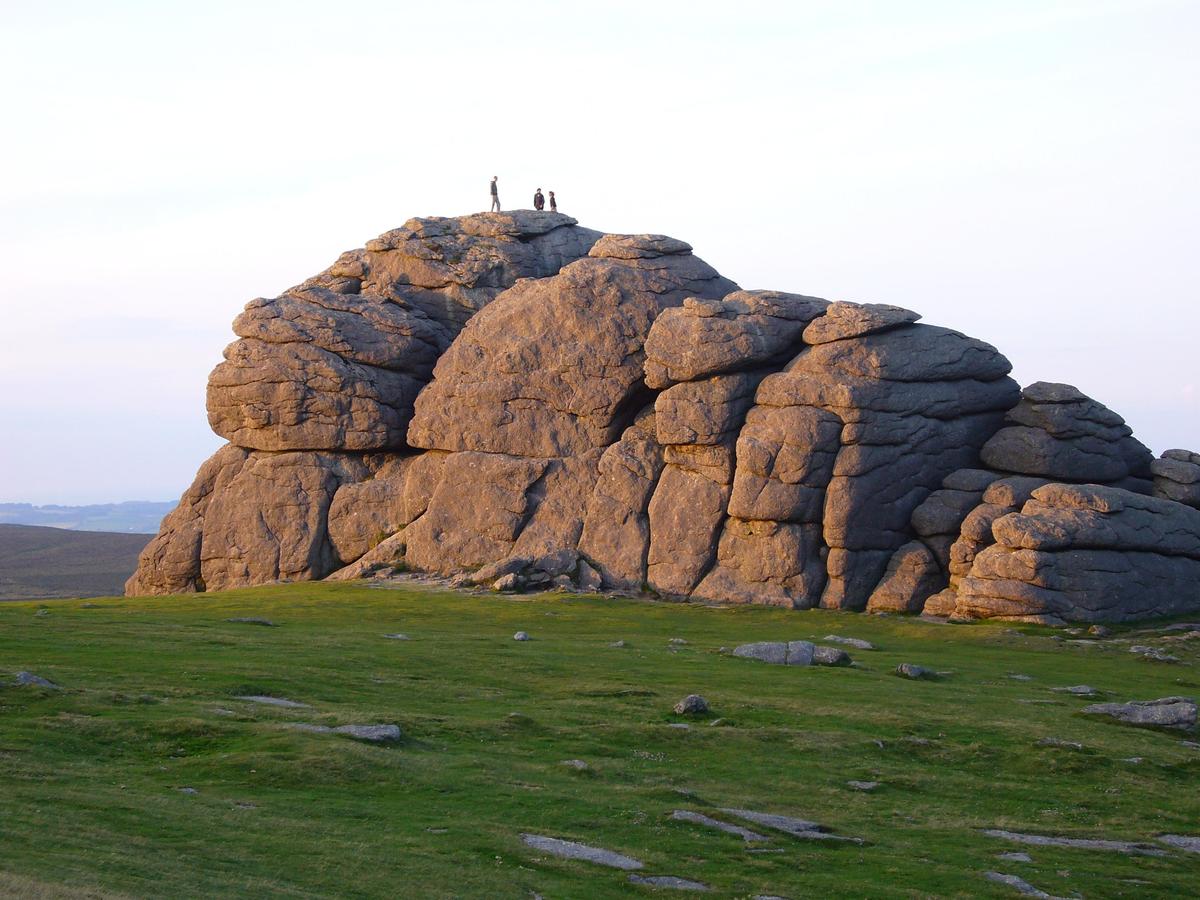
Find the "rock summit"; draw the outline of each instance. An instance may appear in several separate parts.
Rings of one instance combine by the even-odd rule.
[[[1119,415],[1070,385],[1039,382],[1021,389],[997,348],[893,305],[840,302],[773,290],[744,290],[667,236],[602,234],[558,213],[518,211],[414,220],[340,256],[331,267],[274,298],[252,300],[234,322],[235,339],[208,380],[209,423],[230,442],[209,459],[146,549],[125,590],[131,594],[196,592],[286,580],[360,577],[387,563],[440,575],[512,573],[529,585],[651,591],[668,598],[1037,621],[1120,621],[1200,609],[1200,455],[1179,449],[1154,459]]]

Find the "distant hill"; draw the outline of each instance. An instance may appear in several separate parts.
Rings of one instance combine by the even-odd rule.
[[[122,594],[124,582],[136,568],[138,556],[150,539],[150,535],[66,530],[61,528],[0,524],[0,600],[117,595]]]
[[[176,502],[128,501],[119,503],[76,506],[56,505],[37,506],[26,503],[0,503],[0,523],[10,524],[50,526],[63,529],[146,534],[156,534],[162,519],[174,506]]]

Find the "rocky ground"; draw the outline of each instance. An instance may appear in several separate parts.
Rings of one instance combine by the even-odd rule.
[[[487,588],[450,589],[424,576],[401,575],[369,583],[299,584],[196,596],[0,605],[0,893],[16,896],[615,897],[696,892],[725,897],[1181,896],[1200,878],[1200,735],[1196,730],[1200,621],[1062,628],[748,607],[721,607],[547,592],[498,594]]]
[[[566,577],[588,589],[648,589],[660,597],[787,607],[906,612],[1048,623],[1126,621],[1200,609],[1200,455],[1179,449],[1154,459],[1118,414],[1071,385],[1037,382],[1020,388],[1000,350],[981,340],[919,320],[919,313],[885,304],[841,302],[772,290],[744,291],[671,236],[601,234],[557,213],[518,212],[414,220],[341,256],[331,267],[277,297],[252,300],[234,322],[236,337],[208,382],[211,427],[231,442],[206,462],[139,562],[127,594],[182,593],[291,580],[355,577],[387,563],[439,574]]]

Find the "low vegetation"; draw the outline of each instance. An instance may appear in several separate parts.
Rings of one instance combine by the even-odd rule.
[[[573,596],[499,597],[408,585],[386,589],[351,583],[287,585],[197,596],[3,604],[0,613],[0,730],[0,890],[14,896],[605,898],[650,895],[656,888],[630,884],[626,872],[548,855],[523,843],[523,832],[581,842],[641,860],[640,876],[673,875],[711,885],[715,896],[1015,897],[1014,888],[985,878],[987,872],[1016,875],[1052,895],[1151,897],[1185,894],[1200,880],[1200,856],[1156,842],[1159,835],[1200,833],[1200,751],[1186,734],[1137,729],[1078,713],[1091,699],[1051,690],[1086,682],[1112,701],[1200,694],[1200,641],[1165,641],[1132,628],[1083,643],[1045,629],[990,623],[955,626],[897,617],[666,604]],[[852,668],[774,666],[721,652],[746,641],[816,639],[829,634],[867,639],[877,650],[849,648]],[[728,820],[726,806],[810,819],[863,843],[801,840],[778,832],[760,844],[671,816],[678,809]],[[1148,856],[1089,849],[1016,845],[984,830],[1146,842],[1166,852]],[[336,732],[289,728],[300,722],[324,726],[395,723],[404,731],[401,742],[377,746]],[[1181,661],[1169,664],[1129,652],[1129,645],[1159,642]],[[709,714],[675,715],[674,703],[693,692],[707,699]],[[893,674],[902,661],[928,667],[941,676],[913,681]],[[236,698],[256,695],[290,699],[308,707],[276,707]],[[21,670],[49,679],[58,689],[12,683]],[[1012,851],[1029,853],[1029,863],[999,858]]]

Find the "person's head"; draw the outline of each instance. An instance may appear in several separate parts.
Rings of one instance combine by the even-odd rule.
[[[536,187],[536,192],[538,192],[540,193],[542,189],[539,186],[537,189]]]
[[[492,181],[496,181],[498,180],[498,176],[494,175],[493,174]]]
[[[555,192],[552,190],[551,190],[548,192],[550,197],[554,197],[555,196]]]

